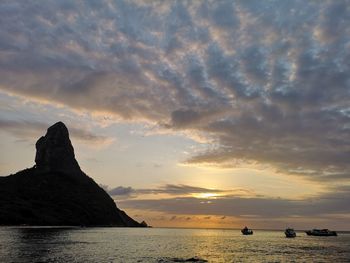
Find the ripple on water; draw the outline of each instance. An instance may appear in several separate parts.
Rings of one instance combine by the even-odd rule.
[[[36,262],[114,262],[133,263],[137,262],[148,263],[158,262],[162,263],[173,262],[209,262],[213,263],[236,262],[349,262],[350,254],[350,234],[342,234],[335,238],[311,238],[301,235],[295,240],[284,239],[284,233],[277,231],[262,231],[248,238],[241,236],[238,230],[179,229],[165,229],[101,228],[69,229],[8,229],[0,227],[0,262],[15,262],[19,263]]]
[[[209,262],[206,260],[201,258],[194,256],[196,257],[186,258],[188,259],[182,258],[162,258],[158,260],[158,263],[163,263],[180,262],[196,262],[200,263]]]

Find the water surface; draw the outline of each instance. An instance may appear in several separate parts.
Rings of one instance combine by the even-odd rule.
[[[284,237],[283,231],[255,231],[253,236],[242,236],[239,230],[186,229],[144,228],[17,228],[1,227],[0,232],[0,262],[133,262],[173,262],[177,260],[198,257],[213,262],[350,262],[350,234],[343,233],[336,237],[316,237],[308,236],[301,232],[297,232],[297,239],[288,239]]]

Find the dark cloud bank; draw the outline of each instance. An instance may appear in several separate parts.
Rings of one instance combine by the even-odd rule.
[[[350,209],[349,205],[350,199],[350,187],[346,186],[330,189],[332,193],[326,193],[317,195],[300,200],[295,199],[273,198],[254,195],[249,197],[242,195],[242,189],[225,190],[200,188],[183,185],[166,185],[162,187],[154,189],[136,189],[120,186],[108,192],[118,198],[118,203],[124,208],[129,208],[143,210],[156,211],[168,214],[201,215],[230,216],[248,218],[260,218],[269,219],[297,217],[306,217],[310,216],[322,218],[350,214]],[[134,197],[148,193],[166,193],[172,195],[188,195],[186,196],[176,196],[168,198],[158,199],[132,199],[129,194],[134,194]],[[215,193],[223,194],[214,198],[197,198],[189,195],[199,193]],[[128,196],[129,198],[123,200],[122,196]],[[239,194],[234,194],[237,190]]]
[[[241,194],[252,194],[252,192],[248,190],[239,188],[229,190],[213,189],[206,188],[193,186],[182,184],[167,184],[162,186],[154,188],[146,189],[135,189],[130,187],[119,186],[114,188],[109,188],[107,185],[102,187],[107,190],[110,195],[115,196],[130,196],[134,195],[135,196],[149,194],[157,195],[158,194],[164,194],[178,196],[194,194],[206,193],[225,194],[229,193],[234,192]]]
[[[268,164],[283,172],[297,174],[316,181],[348,181],[350,172],[350,66],[350,2],[345,0],[335,1],[163,1],[44,1],[8,1],[0,2],[0,90],[6,93],[47,100],[63,104],[73,108],[94,111],[106,111],[120,116],[125,119],[152,121],[167,129],[202,133],[215,140],[217,147],[190,158],[188,163],[208,163],[225,166],[235,166],[238,162]]]

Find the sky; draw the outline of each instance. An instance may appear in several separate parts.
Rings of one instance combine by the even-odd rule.
[[[62,121],[67,125],[79,164],[84,171],[112,195],[117,205],[135,219],[159,227],[241,228],[245,225],[255,228],[284,228],[288,226],[299,229],[324,228],[350,231],[350,0],[311,1],[297,0],[185,1],[61,0],[33,1],[2,0],[0,7],[0,175],[5,176],[34,165],[35,142],[55,122]]]

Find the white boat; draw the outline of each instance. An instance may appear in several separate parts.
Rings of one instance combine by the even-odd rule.
[[[307,235],[316,236],[337,236],[337,232],[335,231],[331,231],[327,229],[315,229],[311,230],[305,231]]]

